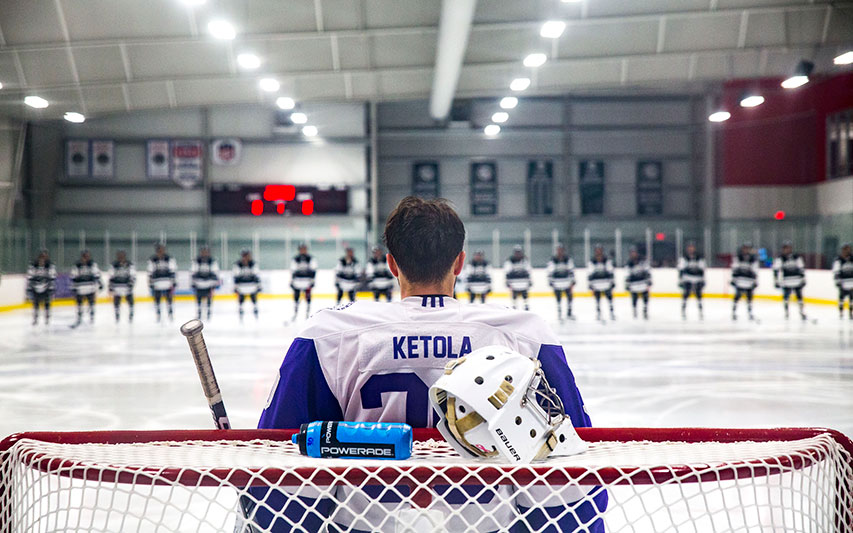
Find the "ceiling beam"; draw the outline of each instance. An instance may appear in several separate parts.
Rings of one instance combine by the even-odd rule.
[[[442,120],[446,118],[450,111],[464,61],[469,36],[476,6],[476,0],[443,0],[438,38],[434,73],[430,101],[430,114],[434,120]]]

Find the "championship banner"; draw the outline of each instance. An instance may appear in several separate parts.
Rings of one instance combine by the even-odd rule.
[[[89,161],[90,163],[89,141],[83,140],[68,140],[66,143],[66,176],[70,178],[77,177],[88,177],[90,174]]]
[[[414,162],[412,168],[412,195],[425,198],[438,198],[440,195],[440,186],[439,163],[434,161],[426,162]]]
[[[581,215],[596,214],[603,214],[604,210],[604,191],[605,165],[603,161],[597,160],[581,160],[579,163],[579,180],[581,207]]]
[[[528,160],[527,186],[528,206],[528,214],[533,215],[553,215],[553,160]]]
[[[238,139],[216,139],[211,144],[211,152],[212,162],[217,165],[232,166],[239,164],[242,147],[242,142]]]
[[[164,180],[168,180],[170,177],[169,155],[170,151],[169,141],[165,140],[148,140],[146,146],[146,171],[148,179]]]
[[[171,144],[172,179],[181,186],[185,188],[192,188],[200,183],[202,179],[203,151],[203,145],[202,141],[196,140],[174,140]]]
[[[663,167],[661,161],[640,161],[637,163],[636,176],[636,190],[637,214],[642,215],[661,215],[663,211],[663,190],[662,181]]]
[[[114,142],[110,140],[95,140],[91,142],[92,164],[91,176],[95,177],[112,178],[114,175]]]
[[[471,215],[496,215],[498,210],[497,170],[495,161],[490,161],[486,162],[471,162],[470,183]]]

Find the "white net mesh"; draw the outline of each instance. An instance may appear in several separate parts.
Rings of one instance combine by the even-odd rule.
[[[416,441],[413,458],[403,461],[314,459],[298,455],[297,447],[286,440],[179,440],[144,442],[152,437],[141,431],[136,442],[64,444],[20,437],[0,454],[0,532],[105,531],[377,531],[426,533],[430,531],[556,531],[705,532],[748,531],[853,533],[853,461],[845,437],[827,432],[789,440],[719,442],[678,440],[678,430],[672,430],[672,440],[658,443],[620,438],[619,430],[600,430],[608,440],[594,442],[585,454],[556,458],[524,467],[459,457],[446,443],[435,440]]]

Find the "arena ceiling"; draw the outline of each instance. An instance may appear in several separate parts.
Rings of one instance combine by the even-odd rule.
[[[200,0],[0,0],[0,114],[52,119],[69,110],[95,115],[140,109],[274,101],[283,94],[301,100],[384,100],[428,97],[432,86],[442,5],[440,0],[210,0],[191,7]],[[802,0],[478,0],[455,96],[497,96],[508,93],[510,80],[524,75],[533,81],[525,94],[557,94],[631,90],[635,88],[696,91],[722,79],[786,75],[803,57],[816,62],[818,72],[832,69],[832,56],[853,43],[853,1]],[[227,19],[237,31],[234,40],[215,39],[208,30],[210,20]],[[540,37],[542,22],[551,19],[566,21],[566,31],[556,40]],[[521,60],[530,52],[545,52],[548,62],[537,68],[524,67]],[[237,63],[239,53],[254,53],[262,60],[258,69],[246,70]],[[34,110],[22,104],[25,95],[40,95],[52,104],[46,109]],[[259,89],[259,79],[273,76],[282,86],[274,93]]]

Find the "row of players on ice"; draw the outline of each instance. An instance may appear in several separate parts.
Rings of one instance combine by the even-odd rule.
[[[335,270],[338,305],[345,294],[354,302],[356,290],[366,281],[377,302],[383,296],[390,302],[395,281],[381,249],[375,247],[363,275],[352,248],[347,248],[345,256],[338,261]],[[773,265],[775,287],[782,289],[785,315],[788,319],[790,296],[796,296],[801,317],[805,319],[802,289],[805,285],[805,266],[802,256],[794,253],[790,242],[785,242]],[[175,260],[167,254],[165,245],[157,244],[147,266],[150,290],[153,296],[158,322],[161,318],[161,301],[165,300],[169,319],[173,314],[173,297],[177,267]],[[749,318],[753,319],[752,307],[753,293],[758,283],[759,260],[750,243],[745,243],[732,262],[733,319],[737,318],[738,301],[745,298]],[[547,267],[548,279],[556,298],[558,316],[573,319],[572,309],[575,265],[562,245],[558,245]],[[56,271],[46,251],[42,251],[28,269],[28,295],[33,303],[33,324],[37,323],[40,306],[44,308],[45,321],[49,321],[50,303],[55,287]],[[85,249],[70,273],[77,304],[77,326],[82,320],[84,303],[88,303],[90,318],[93,322],[95,296],[103,287],[100,269]],[[191,278],[197,304],[197,315],[201,319],[203,308],[210,319],[213,291],[221,285],[218,263],[212,258],[208,247],[203,247],[191,267]],[[705,280],[705,260],[689,243],[678,262],[679,284],[682,290],[682,317],[686,318],[687,302],[691,295],[696,297],[700,318],[703,312],[702,297]],[[597,319],[601,319],[601,297],[608,300],[611,319],[615,319],[612,294],[615,284],[614,266],[601,245],[597,245],[588,268],[588,284],[596,303]],[[120,320],[120,304],[123,297],[128,304],[130,321],[133,315],[136,270],[123,251],[119,251],[108,272],[109,291],[113,298],[116,321]],[[625,286],[631,296],[634,317],[638,317],[638,303],[642,301],[642,316],[648,318],[649,292],[652,284],[651,267],[632,247],[626,267]],[[291,287],[293,291],[295,319],[303,294],[306,304],[306,316],[310,314],[311,292],[315,283],[317,263],[303,243],[291,264]],[[232,269],[241,320],[245,298],[252,300],[254,316],[258,316],[257,295],[262,289],[258,266],[245,249]],[[457,281],[457,291],[467,290],[470,302],[483,301],[492,290],[490,268],[482,251],[477,251]],[[520,297],[526,310],[532,281],[531,265],[519,245],[504,265],[507,287],[510,291],[514,309]],[[849,317],[853,320],[853,257],[850,244],[844,244],[831,269],[839,292],[839,313],[843,314],[844,301],[848,300]],[[561,305],[565,295],[565,312]]]

